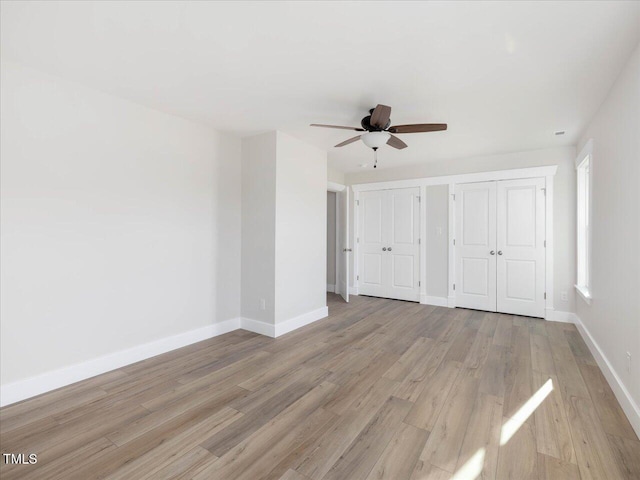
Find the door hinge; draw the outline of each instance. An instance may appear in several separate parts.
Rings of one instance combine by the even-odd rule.
[[[357,237],[357,243],[359,243],[359,237]]]
[[[544,294],[544,299],[548,298],[547,297],[546,291]]]
[[[357,280],[359,280],[359,275],[357,275]]]
[[[455,247],[456,243],[456,241],[454,238],[453,240],[453,244]]]
[[[544,240],[544,246],[546,249],[546,240]]]
[[[546,195],[546,188],[542,188],[541,191],[542,189],[543,195],[547,196]]]
[[[418,281],[418,286],[421,286],[421,281]]]
[[[359,206],[360,204],[359,200],[356,200],[356,206]]]
[[[418,238],[418,244],[421,244],[421,240],[422,239]]]
[[[420,204],[421,201],[421,197],[419,196],[417,196],[417,199]]]
[[[453,285],[453,289],[455,292],[456,287],[455,282]]]
[[[453,200],[454,202],[455,200],[456,195],[454,194],[452,194]]]

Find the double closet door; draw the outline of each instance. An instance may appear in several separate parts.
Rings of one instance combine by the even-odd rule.
[[[456,211],[456,291],[456,306],[482,310],[537,317],[545,317],[545,178],[528,179],[462,184],[457,186],[455,199]]]
[[[359,228],[358,243],[359,281],[359,294],[419,302],[419,187],[387,190],[361,192],[358,207]]]

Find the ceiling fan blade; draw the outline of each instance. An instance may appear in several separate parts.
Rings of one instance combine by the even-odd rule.
[[[351,138],[336,145],[334,146],[337,147],[341,147],[357,141],[360,140],[360,135],[357,136],[352,138]]]
[[[405,143],[399,138],[393,135],[392,134],[386,144],[397,149],[403,149],[409,146]]]
[[[401,134],[404,133],[412,133],[431,132],[438,131],[447,130],[447,124],[411,124],[407,125],[402,125],[392,126],[387,130],[391,133]]]
[[[369,122],[371,126],[382,129],[386,128],[390,118],[391,111],[391,107],[384,105],[378,104],[371,115],[370,122]]]
[[[362,128],[355,127],[341,126],[332,125],[320,124],[311,124],[310,126],[327,128],[342,129],[350,130],[355,131],[366,131]]]

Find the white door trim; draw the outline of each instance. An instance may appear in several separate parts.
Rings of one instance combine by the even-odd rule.
[[[502,180],[554,176],[557,170],[557,165],[552,166],[534,167],[516,169],[451,175],[383,182],[360,184],[350,186],[354,192],[373,190],[379,190],[425,186],[436,185],[466,183]]]
[[[343,191],[346,187],[346,186],[341,184],[329,181],[327,183],[327,190],[331,192],[339,192]]]

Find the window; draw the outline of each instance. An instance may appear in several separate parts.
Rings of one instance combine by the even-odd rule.
[[[590,304],[591,299],[590,288],[590,245],[591,237],[590,233],[591,189],[591,178],[590,174],[592,166],[592,142],[590,139],[576,160],[577,180],[577,281],[576,288],[585,301]]]

